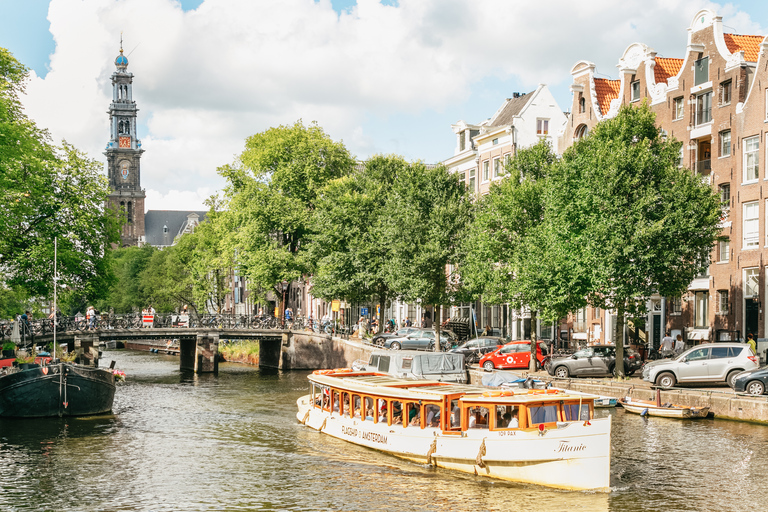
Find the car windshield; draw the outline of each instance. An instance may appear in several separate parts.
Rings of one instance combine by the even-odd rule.
[[[592,357],[594,352],[592,348],[586,348],[576,352],[574,355],[578,358],[583,358]]]
[[[700,348],[692,350],[682,357],[685,357],[686,361],[693,361],[698,360],[707,359],[709,355],[709,348]]]

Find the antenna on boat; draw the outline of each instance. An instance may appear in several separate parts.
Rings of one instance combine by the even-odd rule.
[[[56,359],[57,331],[57,324],[58,320],[57,315],[57,290],[58,286],[57,263],[57,236],[54,239],[54,295],[53,318],[53,348],[52,361]]]

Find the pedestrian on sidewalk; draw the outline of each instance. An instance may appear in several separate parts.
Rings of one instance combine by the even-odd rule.
[[[666,336],[662,339],[661,344],[661,356],[664,358],[669,357],[673,354],[674,348],[674,341],[670,334],[667,330]]]
[[[757,354],[756,346],[756,342],[755,341],[752,333],[748,333],[750,334],[747,334],[747,344],[751,347],[753,354]]]
[[[683,352],[685,347],[683,339],[680,333],[676,337],[675,345],[674,349],[676,354],[678,355],[682,353]]]

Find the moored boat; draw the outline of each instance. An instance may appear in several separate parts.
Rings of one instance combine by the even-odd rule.
[[[111,412],[115,391],[115,377],[111,370],[78,365],[73,363],[59,362],[50,365],[28,364],[18,368],[7,368],[0,376],[0,417],[34,418],[39,417],[74,416],[83,416]]]
[[[686,419],[699,418],[703,418],[707,416],[709,412],[709,407],[692,407],[667,403],[658,403],[651,401],[633,399],[628,396],[618,402],[627,412],[643,415],[655,416],[671,418],[682,418]]]
[[[298,399],[297,419],[307,426],[331,436],[417,462],[491,478],[573,490],[609,491],[611,418],[594,419],[594,396],[571,394],[567,391],[526,389],[491,391],[479,387],[441,382],[405,380],[374,372],[353,372],[347,369],[317,371],[309,376],[311,393]]]
[[[594,406],[597,408],[611,408],[616,407],[618,398],[612,397],[604,396],[600,396],[594,400]]]

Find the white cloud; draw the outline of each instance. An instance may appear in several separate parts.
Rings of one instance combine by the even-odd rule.
[[[147,208],[164,209],[185,199],[198,201],[224,185],[215,168],[234,160],[247,136],[279,124],[317,121],[335,139],[343,139],[357,157],[415,146],[424,130],[444,132],[447,148],[453,148],[450,120],[443,114],[457,104],[470,104],[473,88],[487,80],[514,81],[523,90],[531,90],[540,82],[566,87],[570,80],[569,69],[580,59],[596,61],[600,73],[616,76],[615,64],[629,43],[644,42],[666,57],[681,57],[685,49],[686,31],[697,9],[712,6],[737,33],[765,33],[765,29],[730,4],[722,7],[704,0],[595,1],[400,0],[397,6],[383,6],[375,0],[359,0],[356,7],[338,15],[327,0],[206,0],[194,11],[184,12],[174,0],[51,0],[49,20],[56,46],[46,78],[32,78],[25,103],[28,113],[58,139],[64,138],[99,159],[108,137],[107,109],[111,98],[111,79],[121,30],[130,70],[135,75],[134,96],[149,132],[143,139],[142,184],[147,190]],[[371,124],[380,120],[430,112],[433,125],[403,126],[387,137],[373,138]],[[423,146],[423,153],[405,156],[432,161],[436,150]],[[459,116],[473,122],[487,117],[493,112],[463,113]],[[499,103],[512,92],[500,91]]]

